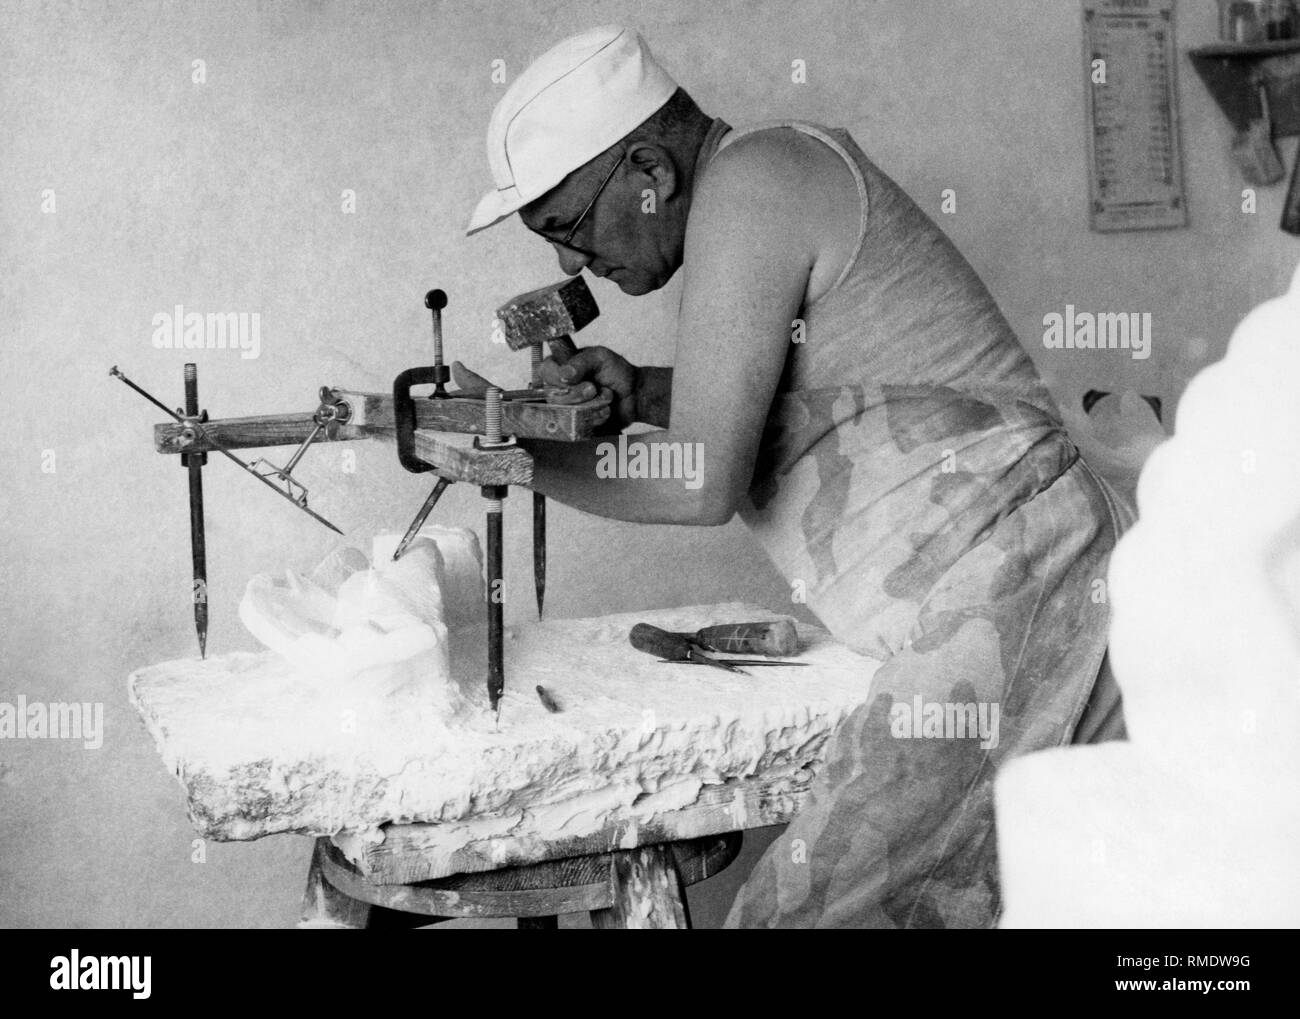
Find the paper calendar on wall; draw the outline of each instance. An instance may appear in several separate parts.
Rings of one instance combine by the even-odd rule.
[[[1175,0],[1084,0],[1084,63],[1087,106],[1091,229],[1101,232],[1182,227],[1188,224],[1178,120],[1174,18]]]

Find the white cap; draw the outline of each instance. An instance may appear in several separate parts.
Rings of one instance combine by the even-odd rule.
[[[466,230],[469,235],[497,223],[558,185],[566,176],[617,142],[662,107],[677,89],[677,84],[658,64],[638,32],[609,25],[566,39],[534,61],[513,83],[494,109],[487,132],[488,159],[496,187],[479,201]]]

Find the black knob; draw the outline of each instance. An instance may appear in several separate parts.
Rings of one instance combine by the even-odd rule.
[[[444,291],[438,289],[434,289],[427,292],[424,302],[427,309],[432,310],[441,310],[447,306],[447,297]]]

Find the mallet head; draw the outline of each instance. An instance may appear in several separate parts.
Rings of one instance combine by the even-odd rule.
[[[574,276],[560,282],[519,295],[497,309],[496,316],[501,323],[507,344],[513,350],[519,350],[578,332],[597,317],[599,312],[593,297],[582,276]]]

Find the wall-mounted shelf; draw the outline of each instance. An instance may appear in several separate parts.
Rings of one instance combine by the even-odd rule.
[[[1261,81],[1267,86],[1274,136],[1300,135],[1300,39],[1249,43],[1219,43],[1190,50],[1189,55],[1197,73],[1221,109],[1238,132],[1262,114],[1257,85]]]
[[[1192,56],[1235,58],[1263,57],[1300,51],[1300,38],[1291,40],[1263,41],[1252,43],[1240,43],[1226,42],[1199,47],[1190,51]]]

